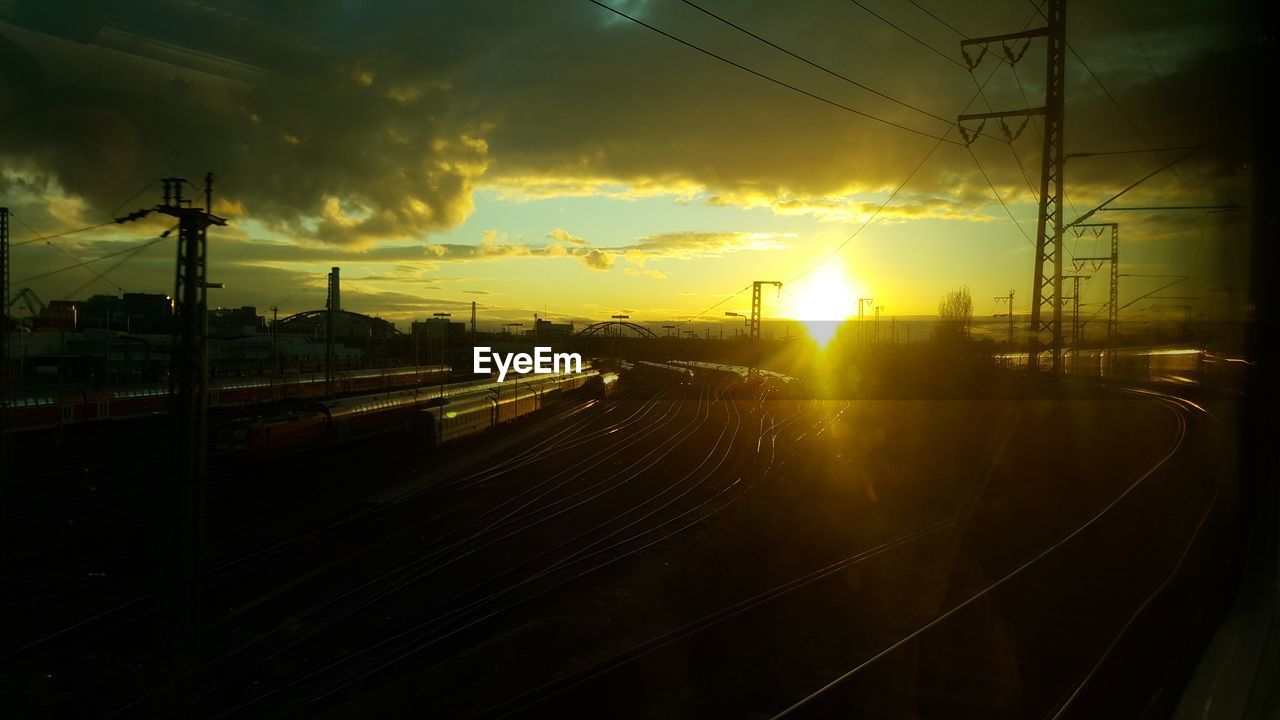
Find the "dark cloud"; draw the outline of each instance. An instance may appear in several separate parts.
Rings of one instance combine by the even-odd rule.
[[[716,62],[583,2],[426,5],[412,3],[231,4],[218,14],[193,4],[156,0],[104,9],[95,3],[58,2],[42,13],[34,0],[21,0],[4,28],[3,155],[10,170],[31,178],[50,178],[101,210],[121,201],[121,189],[169,172],[216,168],[224,190],[251,216],[302,237],[337,243],[416,237],[459,224],[471,212],[471,192],[481,181],[534,190],[546,182],[557,193],[617,181],[638,192],[705,186],[726,197],[827,198],[892,185],[932,142],[816,103]],[[1203,140],[1213,106],[1198,101],[1222,88],[1222,68],[1201,61],[1230,42],[1230,14],[1217,4],[1184,0],[1170,3],[1126,3],[1143,45],[1113,15],[1081,8],[1072,14],[1075,43],[1154,141]],[[965,73],[877,23],[855,6],[813,0],[785,6],[751,2],[722,9],[735,20],[883,91],[944,117],[952,117],[974,93]],[[888,119],[937,135],[946,125],[824,76],[678,4],[627,5],[647,20],[748,64]],[[1071,108],[1080,121],[1068,137],[1072,146],[1116,135],[1115,113],[1079,68],[1073,69]],[[938,10],[972,32],[1009,30],[1034,17],[1024,2],[952,4]],[[972,176],[966,153],[947,147],[915,183],[916,189],[954,191],[957,175]],[[955,36],[905,5],[882,10],[938,48],[955,49]],[[1008,71],[989,86],[993,104],[1022,102]],[[1034,98],[1042,60],[1032,51],[1020,66],[1025,89]]]
[[[156,189],[143,183],[164,174],[218,172],[219,212],[275,230],[291,242],[262,242],[234,235],[214,255],[236,281],[290,289],[311,279],[293,268],[308,263],[378,263],[392,268],[368,281],[425,278],[443,262],[519,257],[572,258],[591,270],[608,271],[620,260],[639,267],[652,258],[688,258],[785,246],[787,238],[743,233],[673,233],[600,248],[560,227],[549,232],[545,246],[486,237],[440,244],[433,236],[470,216],[474,189],[488,186],[519,197],[600,193],[627,198],[656,193],[843,221],[861,221],[920,162],[934,141],[837,110],[750,76],[580,1],[459,3],[220,3],[218,9],[172,0],[119,4],[19,0],[0,9],[0,189],[37,228],[72,227],[156,201]],[[1125,108],[1123,117],[1074,57],[1069,64],[1068,151],[1128,149],[1150,145],[1207,144],[1194,159],[1133,194],[1134,202],[1175,196],[1225,202],[1247,179],[1244,113],[1231,111],[1248,70],[1237,63],[1234,6],[1205,0],[1127,1],[1123,19],[1112,6],[1072,6],[1072,44]],[[969,74],[920,48],[849,3],[809,0],[797,3],[713,3],[717,10],[777,42],[932,113],[951,118],[975,96]],[[813,92],[929,133],[943,133],[946,124],[854,88],[743,37],[678,3],[622,3],[658,26]],[[943,144],[881,219],[1005,220],[968,151]],[[984,138],[971,148],[1000,196],[1011,203],[1032,198],[1040,164],[1036,121],[1012,147]],[[1071,162],[1069,200],[1082,211],[1160,162],[1147,154]],[[940,15],[973,35],[1014,30],[1036,19],[1025,1],[930,3]],[[1041,93],[1043,54],[1035,43],[1013,75],[1006,66],[992,77],[985,100],[995,107],[1020,107]],[[881,2],[874,6],[936,47],[955,52],[957,36],[907,5]],[[1153,225],[1149,233],[1173,233],[1189,221],[1175,218]],[[265,306],[277,299],[257,289],[249,300]],[[985,78],[994,67],[990,58],[975,76]]]

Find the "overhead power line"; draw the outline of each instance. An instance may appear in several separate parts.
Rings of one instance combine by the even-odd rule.
[[[1013,214],[1008,206],[1002,198],[985,170],[979,162],[971,147],[967,149],[975,165],[990,188],[993,194],[1006,213],[1026,240],[1034,249],[1035,243],[1026,232]]]
[[[106,275],[113,272],[134,259],[155,243],[148,243],[135,248],[129,252],[123,254],[121,258],[100,273],[95,273],[98,278],[92,278],[76,288],[66,296],[73,298],[79,295],[81,292],[90,287],[99,280],[106,281],[124,292],[123,288],[110,281],[106,280]],[[173,226],[166,235],[177,229],[177,226]],[[162,237],[157,239],[162,239],[166,236]]]
[[[820,71],[879,97],[951,126],[956,124],[954,120],[936,114],[912,104],[889,95],[786,48],[720,15],[713,12],[690,0],[680,0],[685,4],[726,25]]]
[[[1067,49],[1075,59],[1085,70],[1102,92],[1115,107],[1123,119],[1141,142],[1147,146],[1148,151],[1160,158],[1160,150],[1154,146],[1113,94],[1070,42],[1065,42]],[[1173,169],[1173,174],[1190,194],[1197,195],[1196,191],[1192,188],[1188,182],[1177,170]],[[1028,0],[1043,18],[1044,14],[1036,0]]]
[[[318,275],[299,290],[272,304],[275,306],[280,306],[308,290],[321,280],[326,278],[328,275]]]
[[[46,236],[22,243],[23,244],[34,242],[43,242],[49,247],[68,257],[79,264],[81,260],[65,249],[56,245],[49,241],[49,236]],[[86,269],[105,282],[123,292],[123,288],[111,281],[106,279],[104,275],[92,268],[86,267]],[[15,215],[21,224],[34,234],[36,232],[21,217]],[[78,230],[70,231],[60,234],[65,235],[93,228],[83,228]],[[100,225],[93,227],[102,227]]]
[[[141,244],[109,253],[86,261],[80,261],[73,265],[63,267],[28,277],[14,284],[24,284],[34,280],[40,279],[87,266],[91,264],[127,253],[135,252],[160,242],[168,237],[167,231],[164,235],[147,241]]]
[[[689,323],[703,316],[707,313],[752,288],[752,284],[748,284],[741,289],[730,295],[726,296],[720,300],[709,306],[697,314],[685,320],[674,324],[678,327]]]
[[[65,231],[44,235],[40,235],[26,223],[22,220],[20,216],[14,215],[30,232],[37,235],[37,237],[11,244],[11,247],[18,247],[47,241],[100,228],[114,223],[113,219],[101,223]]]
[[[1193,149],[1153,170],[1124,188],[1091,210],[1085,213],[1064,227],[1065,230],[1086,220],[1100,210],[1104,209],[1109,204],[1152,177],[1167,169],[1171,168],[1194,153]]]
[[[917,36],[878,14],[857,0],[848,0],[852,3],[865,11],[883,23],[907,37],[923,47],[946,60],[950,63],[967,71],[968,67],[948,54],[934,47],[921,39]]]
[[[949,23],[938,16],[927,8],[923,6],[915,0],[908,0],[909,3],[956,34],[963,38],[969,37],[967,35]]]
[[[803,272],[790,279],[787,283],[792,283],[812,272],[837,254],[863,231],[901,192],[942,144],[943,139],[939,138],[938,142],[934,144],[919,162],[870,217],[869,217],[847,237],[819,260]],[[967,110],[982,96],[986,86],[993,78],[999,67],[998,64],[980,84],[975,77],[974,82],[978,85],[977,90],[964,106],[962,113]],[[1028,27],[1035,16],[1033,14],[1023,25]],[[945,134],[949,133],[953,126],[949,126]]]
[[[588,2],[694,50],[767,81],[828,105],[874,121],[918,135],[936,140],[943,140],[940,136],[904,125],[857,109],[806,90],[758,71],[663,30],[598,0],[588,0]],[[944,140],[950,144],[961,145],[958,141]]]

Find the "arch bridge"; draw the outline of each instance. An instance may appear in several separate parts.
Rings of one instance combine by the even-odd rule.
[[[622,321],[606,321],[596,323],[585,327],[576,334],[580,337],[621,337],[628,336],[640,338],[649,338],[658,339],[657,335],[649,329],[639,324]]]

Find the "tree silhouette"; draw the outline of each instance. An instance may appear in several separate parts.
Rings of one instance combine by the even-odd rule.
[[[937,335],[942,338],[968,338],[972,317],[973,306],[968,286],[962,286],[946,293],[940,301],[938,308],[939,322]]]

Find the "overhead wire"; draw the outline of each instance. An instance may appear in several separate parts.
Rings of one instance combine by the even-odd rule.
[[[1010,219],[1033,249],[1035,248],[1035,243],[1026,232],[1013,214],[1011,210],[1002,198],[985,170],[971,148],[966,148],[975,165],[991,190],[996,199],[1003,208]]]
[[[48,277],[68,271],[84,267],[94,263],[124,254],[140,250],[165,240],[168,236],[162,235],[135,246],[108,253],[86,261],[80,261],[73,265],[66,266],[34,275],[15,282],[15,284],[24,284],[31,281]]]
[[[873,214],[869,217],[847,237],[819,260],[804,271],[786,282],[790,283],[796,281],[812,272],[837,254],[864,230],[896,197],[932,156],[941,144],[940,139],[913,168],[905,178],[876,210]],[[977,90],[962,109],[962,113],[981,97],[986,86],[992,79],[998,69],[998,65],[979,85]],[[1034,15],[1025,23],[1029,24]],[[953,129],[949,127],[947,132]]]
[[[909,3],[933,19],[962,37],[968,36],[930,10],[914,0],[908,0]]]
[[[1142,143],[1147,146],[1148,151],[1163,160],[1159,150],[1154,146],[1106,85],[1069,41],[1064,41],[1067,49],[1118,111],[1122,118]],[[1188,181],[1174,169],[1173,174],[1183,185],[1190,195],[1199,197],[1198,193],[1193,189]],[[1047,17],[1035,0],[1028,0],[1042,17]]]
[[[697,314],[687,319],[674,324],[677,327],[682,326],[700,318],[712,310],[723,305],[725,303],[752,288],[752,284],[748,284],[737,291],[724,297],[706,308]]]
[[[318,275],[302,288],[297,291],[274,303],[272,305],[277,307],[305,292],[326,276],[324,275]]]
[[[751,68],[675,35],[598,0],[587,0],[588,2],[703,54],[744,71],[762,79],[828,105],[874,121],[931,139],[940,140],[939,136],[868,113],[809,91]],[[957,141],[946,141],[958,145]]]
[[[30,241],[26,241],[19,244],[25,244],[42,241],[48,246],[77,262],[80,263],[80,259],[68,251],[48,241],[49,237],[44,237]],[[100,279],[115,287],[123,293],[123,288],[108,280],[94,269],[82,264],[79,267],[84,267]],[[25,221],[20,215],[15,215],[11,214],[11,216],[16,218],[28,231],[35,232]],[[68,232],[63,234],[70,234],[93,228],[82,228],[82,229]],[[103,225],[99,225],[95,227],[100,227]],[[25,283],[25,280],[20,282]]]
[[[108,220],[104,223],[98,223],[95,225],[86,225],[82,228],[71,229],[73,231],[64,231],[47,234],[40,234],[23,220],[21,215],[13,213],[9,213],[10,217],[17,218],[19,223],[22,223],[27,230],[36,236],[28,240],[9,243],[9,247],[21,247],[24,245],[34,245],[38,242],[48,242],[60,237],[66,237],[70,234],[74,234],[91,231],[98,228],[103,228],[107,225],[115,224],[115,220]]]
[[[911,103],[899,99],[851,78],[824,65],[790,50],[690,0],[680,0],[686,5],[693,8],[706,15],[791,57],[844,82],[896,104],[951,126],[957,125],[956,121],[936,114]]]
[[[151,243],[138,247],[128,253],[124,253],[120,259],[109,267],[101,272],[97,279],[90,279],[74,290],[66,294],[69,297],[74,297],[92,285],[100,279],[105,280],[105,276],[116,270],[137,257],[144,251],[152,245]],[[158,239],[163,239],[177,227],[176,225]],[[123,293],[124,288],[120,288]]]
[[[912,33],[899,26],[875,12],[857,0],[850,0],[848,1],[857,6],[883,23],[907,37],[923,47],[946,60],[950,63],[968,71],[968,67],[962,62],[939,50]]]
[[[970,155],[997,199],[1023,235],[1034,247],[1034,243],[1014,216],[1006,203],[1000,196],[994,184],[974,153],[970,150]],[[1035,196],[1038,192],[1013,144],[1012,140],[994,138],[1006,144],[1031,194]],[[911,4],[960,37],[965,38],[970,37],[954,26],[914,0],[909,0]],[[1030,103],[1015,67],[1011,62],[1010,67],[1024,104],[1029,107]],[[993,109],[985,94],[985,84],[980,84],[970,68],[969,73],[989,110]],[[1034,118],[1029,118],[1037,138],[1043,138]],[[1064,190],[1064,198],[1075,214],[1074,205]],[[1066,253],[1074,258],[1076,247]]]

